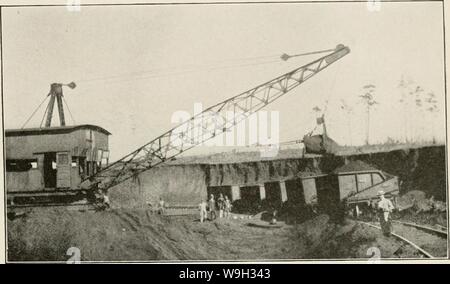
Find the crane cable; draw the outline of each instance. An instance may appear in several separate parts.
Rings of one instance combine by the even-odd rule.
[[[48,98],[48,94],[44,99],[33,112],[30,116],[25,122],[22,126],[21,128],[22,130],[31,119],[42,105],[47,99]],[[45,112],[44,115],[45,117]]]
[[[127,80],[120,80],[115,82],[120,82],[127,81],[135,79],[145,79],[165,77],[179,75],[196,72],[202,71],[204,70],[194,70],[190,69],[192,70],[187,70],[173,73],[159,74],[155,74],[151,76],[147,76],[141,77],[131,78]],[[252,63],[248,63],[244,64],[214,67],[202,66],[207,68],[203,71],[211,71],[223,69],[227,69],[235,67],[242,67],[259,65],[272,63],[280,61],[278,60],[273,60],[269,61],[260,62]],[[104,80],[109,80],[117,78],[123,78],[123,75],[114,75],[112,76],[101,77],[83,80],[79,80],[76,82],[88,82]],[[21,127],[22,130],[33,117],[42,105],[46,100],[48,96],[47,95],[44,99],[33,112],[30,116]],[[264,56],[252,57],[240,59],[233,59],[234,61],[241,60],[247,60],[262,59],[274,57],[274,54],[269,56]],[[129,73],[124,75],[142,75],[154,72],[159,69],[154,69],[156,70],[152,70],[137,72]],[[63,100],[68,110],[72,120],[75,125],[75,120],[66,101],[63,96]],[[48,110],[48,106],[47,106],[42,120],[40,126],[41,128],[45,115]],[[163,68],[158,70],[164,70]]]
[[[110,82],[112,83],[132,81],[132,80],[147,79],[166,77],[186,74],[199,72],[204,71],[212,71],[232,68],[237,67],[242,67],[262,65],[271,63],[280,62],[279,59],[286,61],[291,58],[311,55],[323,53],[332,52],[336,49],[328,49],[324,50],[303,53],[291,55],[284,53],[276,60],[265,61],[261,62],[250,63],[235,65],[223,66],[215,67],[201,66],[207,68],[203,70],[200,69],[196,70],[187,70],[173,73],[159,74],[155,74],[147,76],[141,77],[131,78]],[[109,80],[123,77],[120,75],[114,75],[112,76],[108,76],[89,79],[83,80],[77,80],[77,82],[90,82],[104,80]],[[271,58],[275,56],[273,54],[268,56],[262,56],[245,58],[237,59],[232,59],[233,61],[244,60],[249,60]],[[159,69],[137,72],[128,73],[128,75],[136,74],[137,75],[143,75],[146,73],[151,73],[157,70],[165,70],[162,68]],[[278,145],[282,145],[285,143],[300,143],[304,140],[294,140],[278,143]],[[317,127],[317,124],[314,129],[309,133],[312,134]],[[334,86],[334,82],[336,77],[334,77],[333,84]],[[253,145],[247,145],[248,148]]]
[[[221,68],[220,66],[216,67],[213,65],[197,65],[189,64],[183,66],[175,67],[155,68],[155,69],[132,72],[115,75],[99,77],[88,79],[77,80],[77,82],[88,82],[111,79],[120,78],[128,76],[138,76],[143,75],[149,73],[155,75],[153,76],[158,76],[157,72],[163,72],[167,70],[180,70],[174,73],[178,74],[180,73],[182,74],[190,72],[202,71],[200,69],[205,69],[207,71],[212,68]],[[273,58],[277,57],[279,55],[269,55],[263,56],[242,58],[219,60],[211,63],[216,63],[231,61],[242,61],[257,60]],[[223,67],[230,68],[234,67],[234,65],[227,66],[221,66]],[[171,75],[172,73],[166,73],[162,75]],[[201,68],[197,70],[196,68]]]
[[[62,96],[64,104],[65,104],[68,111],[72,120],[73,124],[75,125],[76,123],[74,118],[66,101],[64,97],[65,96]]]
[[[295,55],[291,55],[283,54],[280,59],[286,60],[285,61],[293,57],[303,56],[308,55],[322,53],[334,51],[334,49],[327,49],[329,50],[324,50],[320,51],[305,53]],[[278,146],[286,145],[290,145],[299,144],[303,142],[303,139],[297,140],[299,139],[295,140],[286,141],[274,144],[273,145],[280,145]],[[322,117],[324,117],[328,110],[328,107],[331,95],[331,92],[329,92],[325,101],[325,102],[322,113]],[[334,73],[331,85],[331,89],[334,89],[335,84],[337,75],[340,72],[334,72]],[[317,128],[318,124],[317,123],[311,131],[306,134],[309,136],[311,136]],[[271,144],[267,145],[269,146],[273,144]],[[340,67],[339,65],[338,68]]]
[[[285,53],[279,57],[285,61],[293,57],[297,57],[311,55],[323,53],[335,51],[335,49],[326,49],[328,50],[323,50],[311,52],[297,54],[293,55],[289,55]]]
[[[282,60],[286,61],[291,58],[315,54],[330,52],[334,51],[336,49],[326,49],[328,50],[323,50],[319,51],[303,53],[293,55],[289,55],[285,53],[280,56]],[[248,145],[247,147],[256,146],[266,146],[264,147],[276,145],[280,146],[289,145],[293,145],[303,143],[303,139],[297,139],[295,140],[291,140],[273,144],[262,145],[258,143],[252,145]],[[324,109],[322,112],[322,117],[324,117],[328,110],[328,106],[331,95],[331,92],[329,92],[325,101]],[[336,77],[338,72],[335,72],[333,76],[332,82],[331,85],[331,89],[335,89],[334,88],[336,81]],[[306,135],[311,136],[317,128],[318,124],[316,123],[315,127],[309,132]]]
[[[334,51],[336,49],[327,49],[318,51],[289,55],[285,53],[280,56],[278,55],[272,55],[252,57],[222,60],[214,61],[216,62],[239,61],[243,61],[243,63],[237,64],[217,66],[211,65],[199,65],[201,66],[189,65],[182,66],[175,72],[163,72],[166,70],[176,70],[176,67],[159,68],[151,70],[146,70],[115,75],[99,77],[88,79],[77,80],[77,82],[84,82],[86,83],[98,81],[104,81],[120,79],[112,82],[121,82],[133,80],[148,79],[165,77],[181,75],[206,71],[211,71],[242,67],[255,66],[279,62],[280,57],[284,61],[294,57],[305,56]],[[249,63],[253,60],[256,60],[256,62]],[[277,60],[273,58],[278,57]],[[260,60],[265,59],[264,62]]]
[[[40,124],[39,128],[42,128],[42,125],[48,111],[49,106],[48,104],[45,110]]]
[[[253,63],[248,63],[237,65],[220,66],[216,67],[211,67],[205,66],[205,69],[196,69],[184,70],[176,72],[156,74],[151,74],[151,72],[139,72],[129,73],[129,75],[136,74],[134,77],[130,77],[128,78],[122,75],[109,76],[90,79],[81,80],[77,80],[77,82],[85,82],[87,83],[97,81],[110,81],[109,83],[116,83],[132,81],[137,80],[159,78],[168,77],[195,73],[207,71],[212,71],[228,69],[239,67],[247,67],[252,66],[263,65],[272,63],[279,62],[278,58],[277,60],[273,60]],[[111,81],[111,80],[118,79],[120,80]]]

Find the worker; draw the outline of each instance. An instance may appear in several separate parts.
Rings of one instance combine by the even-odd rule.
[[[203,223],[206,218],[207,220],[207,204],[206,199],[204,200],[202,200],[199,206],[200,214],[200,222]]]
[[[380,223],[383,233],[386,236],[390,236],[391,232],[391,226],[390,213],[393,211],[394,207],[392,203],[389,199],[385,198],[385,194],[384,191],[379,191],[378,194],[380,200],[377,205],[379,215]]]
[[[277,224],[277,214],[278,214],[277,210],[274,210],[272,213],[272,218],[270,222],[271,225],[273,225]]]
[[[216,202],[212,193],[208,202],[208,208],[210,220],[212,220],[216,219]]]
[[[222,193],[221,194],[220,192],[219,197],[217,201],[217,203],[219,210],[219,218],[223,218],[224,217],[225,201],[225,200]]]
[[[164,215],[165,211],[165,203],[162,197],[159,198],[158,209],[158,214],[163,215]]]
[[[103,190],[102,193],[102,199],[103,205],[105,209],[109,209],[110,207],[110,202],[109,198],[107,194],[107,190]]]
[[[225,201],[224,199],[225,209],[225,218],[229,218],[230,216],[231,209],[232,205],[230,200],[226,194],[225,197]]]
[[[356,204],[354,209],[356,210],[354,212],[355,216],[353,217],[358,218],[359,218],[359,217],[361,214],[362,213],[358,205],[359,204]]]

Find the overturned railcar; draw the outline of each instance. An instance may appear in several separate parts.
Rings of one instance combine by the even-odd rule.
[[[379,199],[378,192],[383,190],[388,197],[395,200],[399,193],[399,186],[398,177],[389,174],[365,163],[361,161],[353,161],[337,168],[330,174],[316,179],[318,203],[322,211],[333,213],[341,205],[351,208],[364,204],[369,204]]]
[[[398,178],[384,172],[361,161],[351,161],[328,173],[299,172],[296,176],[274,180],[262,181],[258,184],[207,186],[208,196],[212,194],[216,196],[220,194],[227,195],[241,212],[254,212],[266,208],[279,209],[287,206],[313,207],[323,212],[334,214],[344,205],[350,207],[369,203],[378,199],[377,193],[382,190],[389,196],[395,198],[399,193],[399,187]]]

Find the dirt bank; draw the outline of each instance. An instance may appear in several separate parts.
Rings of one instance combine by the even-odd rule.
[[[110,189],[110,198],[114,208],[134,208],[145,207],[147,203],[156,204],[160,196],[170,204],[177,205],[197,205],[207,194],[207,186],[240,185],[238,186],[255,185],[293,178],[302,172],[315,173],[329,173],[349,160],[361,160],[388,173],[399,177],[401,184],[401,194],[413,190],[420,190],[426,193],[427,197],[433,196],[438,200],[446,201],[445,146],[435,146],[411,149],[401,149],[393,151],[368,154],[355,154],[347,156],[324,156],[318,157],[269,160],[264,160],[253,162],[205,164],[172,164],[162,165],[145,172],[133,179]]]
[[[328,216],[322,215],[299,225],[272,229],[252,227],[247,224],[253,220],[245,219],[218,220],[214,222],[200,223],[193,217],[173,218],[165,218],[153,214],[146,210],[114,210],[102,212],[82,212],[46,210],[31,213],[24,217],[8,221],[8,259],[17,261],[34,260],[64,261],[68,259],[66,252],[71,247],[80,248],[81,259],[87,261],[110,260],[179,260],[188,259],[192,260],[249,259],[294,259],[317,258],[367,258],[367,249],[373,246],[380,247],[382,257],[412,257],[414,253],[403,248],[402,244],[392,239],[384,239],[378,231],[363,227],[351,221],[343,225],[336,225],[329,222]]]
[[[148,204],[157,205],[160,197],[164,199],[168,205],[196,205],[200,203],[201,199],[206,197],[206,176],[204,166],[200,165],[165,165],[156,167],[112,188],[108,190],[113,208],[139,208],[148,207]]]
[[[431,146],[427,147],[406,149],[365,154],[361,154],[355,153],[350,155],[336,156],[324,156],[311,158],[293,159],[287,159],[267,161],[249,162],[225,164],[213,164],[207,165],[207,181],[208,185],[218,186],[223,185],[251,185],[283,179],[289,179],[301,172],[329,173],[338,167],[343,165],[346,161],[359,160],[363,161],[390,174],[398,176],[401,183],[401,193],[405,193],[412,190],[420,190],[425,192],[428,197],[433,196],[438,200],[446,200],[446,179],[445,146]]]

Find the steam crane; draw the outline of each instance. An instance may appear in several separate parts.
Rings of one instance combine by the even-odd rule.
[[[287,93],[349,53],[350,49],[342,44],[333,49],[313,52],[304,54],[292,55],[283,54],[281,59],[286,60],[296,56],[323,53],[330,53],[322,57],[262,84],[210,107],[183,123],[175,127],[154,139],[84,180],[80,186],[84,189],[101,189],[106,190],[129,179],[138,174],[171,160],[180,154],[230,129],[254,113]],[[234,114],[231,119],[226,115],[230,110]]]

